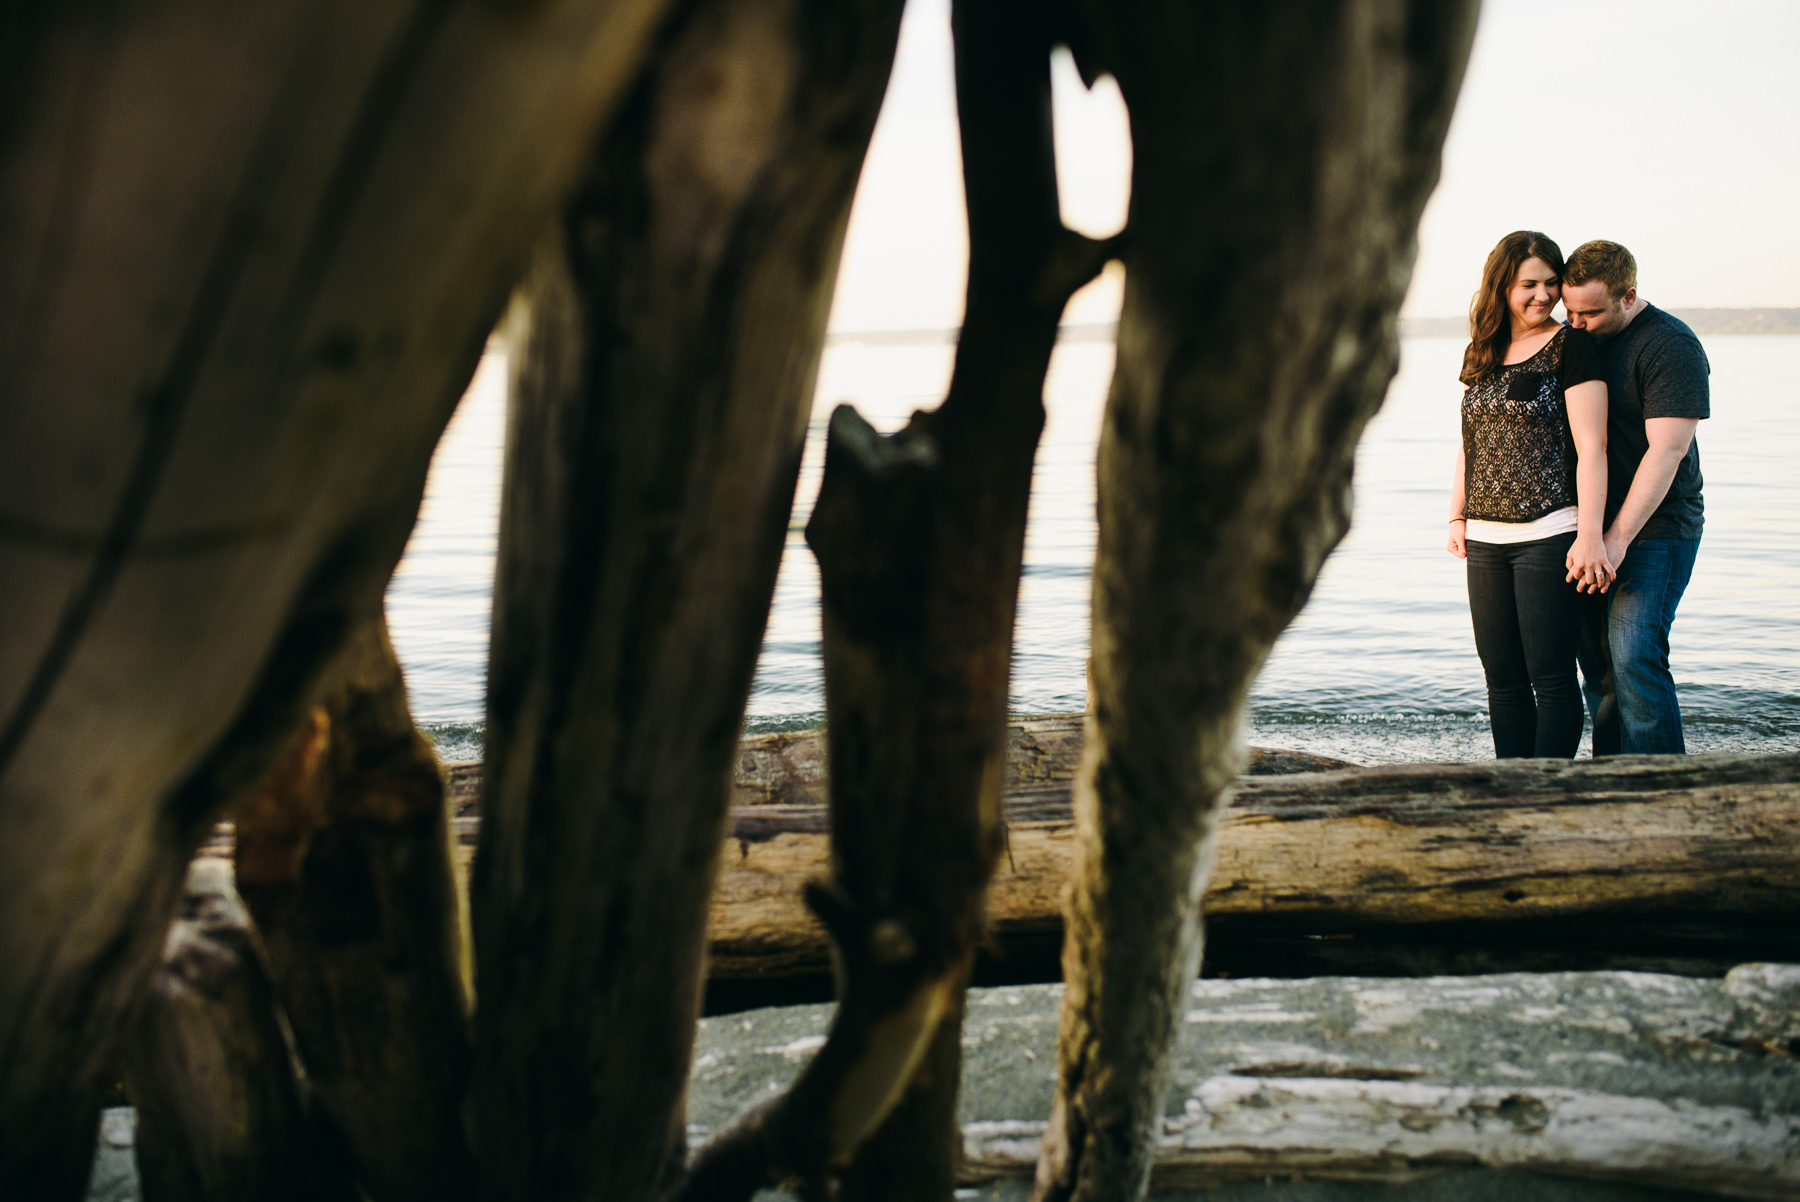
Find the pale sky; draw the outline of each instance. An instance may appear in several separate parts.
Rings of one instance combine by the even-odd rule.
[[[1629,245],[1639,261],[1641,292],[1658,304],[1677,307],[1800,306],[1800,0],[1485,0],[1470,64],[1445,150],[1442,180],[1425,212],[1413,284],[1404,311],[1419,317],[1463,314],[1487,252],[1508,230],[1542,229],[1568,252],[1588,238],[1607,237]],[[966,259],[947,0],[910,0],[892,81],[853,212],[831,325],[840,330],[952,327],[960,321]],[[1109,234],[1125,220],[1131,152],[1124,108],[1110,79],[1087,92],[1064,54],[1053,66],[1060,182],[1065,221],[1089,234]],[[1065,321],[1102,321],[1117,314],[1117,271],[1076,298]]]

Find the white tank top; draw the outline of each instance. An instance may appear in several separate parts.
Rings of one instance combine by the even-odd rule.
[[[1468,519],[1466,523],[1466,539],[1493,544],[1511,544],[1532,541],[1578,529],[1578,507],[1566,506],[1533,521],[1515,523]]]

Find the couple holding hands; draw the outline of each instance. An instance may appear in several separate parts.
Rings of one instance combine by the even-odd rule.
[[[1518,230],[1502,239],[1488,257],[1470,315],[1470,337],[1462,365],[1461,441],[1452,488],[1447,550],[1466,561],[1472,623],[1487,683],[1490,721],[1497,757],[1574,757],[1583,730],[1583,696],[1593,717],[1593,754],[1684,753],[1681,714],[1668,662],[1670,627],[1693,568],[1703,524],[1702,480],[1694,435],[1698,421],[1709,416],[1708,360],[1689,326],[1637,296],[1635,259],[1622,245],[1604,241],[1585,242],[1565,261],[1557,244],[1542,233]],[[1552,315],[1559,301],[1569,316],[1567,326]]]

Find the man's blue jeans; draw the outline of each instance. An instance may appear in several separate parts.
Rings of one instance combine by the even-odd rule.
[[[1588,610],[1583,625],[1580,653],[1584,690],[1593,724],[1593,752],[1596,756],[1612,754],[1685,754],[1680,706],[1669,666],[1669,637],[1676,609],[1690,579],[1700,540],[1652,538],[1631,543],[1614,585],[1606,594],[1588,598]]]

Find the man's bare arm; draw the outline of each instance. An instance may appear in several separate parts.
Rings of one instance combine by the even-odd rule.
[[[1622,563],[1627,549],[1662,501],[1695,436],[1698,418],[1660,417],[1644,420],[1648,449],[1639,464],[1626,498],[1605,537],[1607,559],[1616,567]]]

